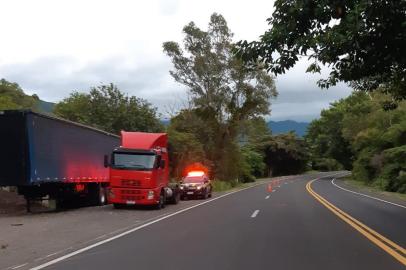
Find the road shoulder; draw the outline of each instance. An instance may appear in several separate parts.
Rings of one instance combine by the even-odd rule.
[[[363,194],[369,196],[377,198],[383,200],[388,201],[392,203],[401,205],[406,207],[406,194],[402,194],[398,193],[382,191],[376,188],[364,185],[364,184],[357,181],[352,180],[348,178],[340,178],[335,180],[335,184],[341,187],[349,190],[355,192]]]

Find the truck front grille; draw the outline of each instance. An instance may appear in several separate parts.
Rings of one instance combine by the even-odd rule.
[[[121,180],[121,185],[123,186],[138,187],[141,185],[141,181],[139,180],[132,180],[128,179],[125,179]]]
[[[121,195],[121,199],[124,200],[131,201],[135,201],[145,199],[145,197],[140,195],[141,196],[133,196],[125,195]]]
[[[124,195],[130,195],[137,194],[141,194],[141,190],[120,190],[120,193]]]

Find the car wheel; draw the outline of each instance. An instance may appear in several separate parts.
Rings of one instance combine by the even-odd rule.
[[[208,190],[206,189],[203,196],[203,199],[207,199],[209,195]]]

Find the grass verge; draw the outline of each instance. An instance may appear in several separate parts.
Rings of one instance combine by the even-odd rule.
[[[351,176],[342,178],[345,184],[351,187],[352,187],[372,193],[374,193],[385,196],[389,198],[394,198],[402,200],[406,202],[406,194],[401,193],[384,191],[379,188],[375,186],[368,185],[365,183],[361,181],[354,180]]]
[[[212,181],[213,191],[218,192],[232,191],[248,187],[267,182],[273,179],[283,178],[283,176],[278,176],[280,177],[264,178],[259,178],[255,180],[257,181],[252,182],[244,183],[215,180]]]

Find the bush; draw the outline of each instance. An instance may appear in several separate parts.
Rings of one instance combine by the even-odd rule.
[[[381,186],[384,190],[388,191],[406,193],[406,145],[402,146],[388,149],[383,152],[384,155],[383,168],[376,180]]]
[[[372,150],[368,149],[363,149],[359,154],[353,165],[353,168],[352,173],[355,179],[362,181],[368,184],[372,183],[374,178],[375,178],[377,172],[372,161],[372,157],[374,156],[374,152]]]
[[[213,191],[215,191],[219,192],[226,191],[236,186],[237,183],[234,181],[228,181],[214,180],[211,182],[213,189]]]

